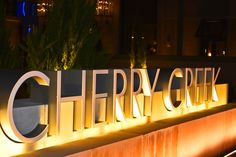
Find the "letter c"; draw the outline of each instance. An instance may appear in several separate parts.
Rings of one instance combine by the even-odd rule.
[[[1,114],[1,124],[4,131],[7,136],[12,140],[16,142],[32,143],[37,141],[39,140],[46,135],[48,127],[48,125],[40,124],[32,131],[32,134],[22,135],[18,130],[14,122],[13,113],[13,107],[15,96],[17,92],[20,87],[27,79],[32,78],[40,85],[47,86],[49,86],[50,81],[48,77],[44,74],[42,72],[36,71],[31,71],[26,73],[22,76],[20,78],[16,83],[13,88],[11,92],[7,103],[7,106],[5,106]]]

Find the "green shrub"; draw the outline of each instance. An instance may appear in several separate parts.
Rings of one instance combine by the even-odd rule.
[[[20,46],[22,50],[26,52],[27,56],[26,59],[29,69],[48,70],[56,70],[76,68],[93,68],[93,66],[98,66],[104,64],[106,59],[104,53],[96,51],[96,46],[100,38],[100,35],[98,31],[96,26],[95,15],[95,11],[96,3],[91,3],[86,0],[56,0],[52,8],[47,17],[47,22],[45,28],[37,28],[25,38],[24,43]],[[102,63],[101,60],[105,60]]]

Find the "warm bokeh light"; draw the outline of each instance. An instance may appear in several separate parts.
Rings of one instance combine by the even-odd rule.
[[[212,53],[210,52],[208,52],[207,55],[208,57],[212,57]]]
[[[96,13],[98,15],[103,15],[107,16],[111,15],[112,11],[112,1],[108,0],[97,0]]]

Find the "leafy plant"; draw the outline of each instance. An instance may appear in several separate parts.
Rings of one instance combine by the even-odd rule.
[[[130,68],[146,68],[146,52],[144,48],[143,42],[144,38],[138,34],[134,36],[133,36],[131,40],[131,44],[130,59]]]
[[[5,5],[4,0],[0,0],[0,45],[0,68],[3,69],[12,69],[19,68],[20,64],[21,60],[22,61],[20,57],[19,56],[18,52],[16,48],[11,46],[9,39],[10,34],[8,30],[7,29],[6,24]]]
[[[95,13],[96,2],[91,3],[86,0],[56,0],[47,18],[46,28],[37,28],[30,34],[26,38],[24,44],[21,45],[21,49],[27,53],[27,61],[29,69],[50,70],[68,69],[75,68],[91,68],[97,64],[99,64],[98,58],[105,58],[104,53],[97,53],[96,46],[100,38],[100,36],[96,28]],[[102,62],[103,64],[106,62]]]

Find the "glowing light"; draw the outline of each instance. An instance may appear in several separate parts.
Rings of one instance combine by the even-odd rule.
[[[223,53],[221,54],[226,55],[226,52],[224,51],[221,52]]]
[[[144,70],[145,69],[147,68],[146,61],[147,60],[143,61],[146,63],[142,63],[141,66]]]
[[[147,60],[146,62],[146,56],[145,56],[141,59],[143,59],[141,64],[141,68],[146,69],[147,67],[147,62],[146,64]]]
[[[15,143],[6,138],[4,134],[3,135],[2,131],[0,132],[0,136],[1,142],[2,140],[1,147],[0,156],[12,156],[18,154],[23,154],[25,152],[24,149],[25,146],[23,144],[19,145],[18,143],[18,145]],[[12,149],[13,148],[15,149]]]
[[[211,57],[212,55],[211,51],[210,53],[209,51],[207,54],[208,57]]]
[[[186,96],[185,94],[186,99],[186,103],[187,107],[188,107],[192,106],[191,97],[189,93],[189,89],[193,84],[193,73],[192,69],[188,68],[186,68],[185,71],[185,90]],[[190,82],[188,86],[189,75],[190,77]]]
[[[106,0],[98,0],[97,2],[96,11],[97,15],[104,15],[108,16],[111,15],[112,5],[112,3],[110,1]]]
[[[26,16],[25,9],[25,2],[26,4],[25,0],[22,4],[22,10],[23,16]]]
[[[137,102],[136,96],[133,96],[133,113],[134,117],[139,118],[141,117],[141,115],[138,103]]]
[[[186,95],[186,104],[188,107],[192,106],[191,98],[189,92],[187,90]]]
[[[45,16],[49,9],[53,6],[52,2],[48,3],[47,1],[47,3],[43,2],[39,3],[37,5],[37,15],[40,16]]]
[[[132,57],[130,57],[130,69],[133,69],[135,65],[135,59]]]
[[[37,9],[38,12],[42,12],[45,13],[46,12],[45,8],[40,8],[42,9]]]
[[[234,154],[236,154],[236,150],[233,151],[223,157],[229,157],[233,155]]]
[[[119,103],[118,99],[116,97],[116,119],[119,121],[124,121],[125,119],[124,114],[123,116],[123,112]]]
[[[29,34],[31,31],[31,27],[29,26],[27,31],[28,31]]]
[[[213,90],[212,93],[213,91],[212,96],[213,101],[218,102],[219,100],[216,89],[217,88],[213,87]]]
[[[151,96],[151,89],[152,91],[151,87],[147,72],[148,71],[144,69],[140,69],[142,75],[142,79],[143,83],[142,81],[143,88],[142,86],[143,90],[143,92],[145,96]]]
[[[164,96],[165,105],[168,110],[169,111],[173,111],[174,109],[172,101],[171,101],[169,96]]]

